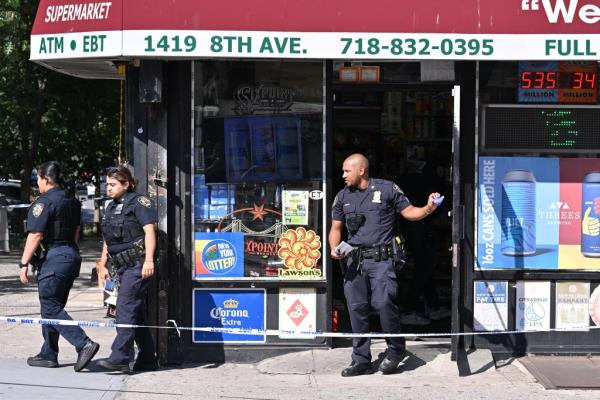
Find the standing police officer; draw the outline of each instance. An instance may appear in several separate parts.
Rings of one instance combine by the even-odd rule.
[[[24,284],[28,284],[28,264],[33,261],[36,252],[41,244],[47,253],[37,276],[41,314],[41,318],[64,320],[72,319],[64,309],[75,278],[79,276],[81,261],[77,244],[80,230],[81,208],[79,201],[66,193],[61,175],[59,164],[53,160],[41,165],[38,170],[37,183],[41,194],[28,210],[27,227],[28,234],[20,263],[20,281]],[[29,366],[53,368],[58,366],[59,334],[77,349],[78,355],[74,370],[79,371],[85,368],[99,349],[99,344],[91,341],[79,326],[41,325],[44,342],[40,353],[27,359]]]
[[[158,219],[156,210],[152,208],[150,200],[134,191],[137,181],[126,166],[119,166],[107,170],[107,193],[111,200],[106,207],[102,227],[104,242],[103,251],[100,259],[98,275],[111,279],[106,267],[107,260],[110,255],[120,282],[116,306],[116,323],[121,324],[145,325],[144,310],[144,300],[150,279],[154,274],[154,256],[156,244],[155,225]],[[153,340],[149,328],[117,328],[117,335],[111,347],[112,352],[109,358],[98,362],[101,367],[114,371],[129,372],[130,350],[134,341],[138,345],[139,353],[133,368],[135,372],[156,370],[158,366]]]
[[[343,260],[344,256],[337,252],[336,248],[341,242],[344,221],[349,233],[348,243],[356,248],[345,261],[346,269],[344,280],[344,291],[347,302],[353,333],[369,333],[369,313],[371,308],[379,314],[382,329],[384,333],[398,333],[400,329],[399,310],[395,302],[397,294],[396,274],[393,261],[393,247],[395,214],[399,213],[406,219],[413,221],[423,219],[436,209],[435,198],[439,197],[438,193],[430,193],[427,206],[414,208],[398,186],[389,181],[369,178],[369,161],[361,154],[352,154],[343,163],[343,175],[346,185],[337,195],[334,201],[332,213],[332,224],[329,234],[329,242],[332,259]],[[374,373],[371,364],[370,338],[354,338],[353,343],[352,363],[341,372],[344,377]],[[385,375],[396,371],[405,354],[405,340],[401,338],[392,338],[387,340],[388,348],[384,359],[379,366],[379,370]]]

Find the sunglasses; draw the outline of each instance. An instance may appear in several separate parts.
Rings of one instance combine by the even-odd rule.
[[[120,168],[117,166],[112,166],[114,167],[109,167],[105,170],[107,175],[108,175],[121,172]]]

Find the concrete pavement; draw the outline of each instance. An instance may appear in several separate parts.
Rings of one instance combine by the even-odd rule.
[[[469,356],[471,375],[459,377],[457,363],[450,361],[449,340],[407,342],[409,354],[398,374],[384,376],[380,374],[350,378],[342,378],[339,371],[349,364],[351,349],[313,350],[273,357],[254,364],[187,364],[171,367],[163,367],[160,371],[125,375],[101,372],[93,361],[87,370],[77,374],[72,370],[77,356],[73,348],[61,339],[60,367],[55,369],[31,368],[26,365],[25,359],[39,351],[42,339],[39,326],[0,323],[0,399],[59,399],[70,398],[135,400],[184,398],[205,399],[357,399],[512,399],[600,399],[600,392],[576,390],[564,391],[546,391],[516,360],[496,370],[486,351],[478,351]],[[39,317],[39,308],[36,285],[23,286],[18,282],[16,262],[20,254],[16,251],[8,255],[0,255],[0,315]],[[74,319],[89,320],[102,320],[106,312],[102,305],[102,291],[89,284],[91,271],[100,248],[99,242],[87,242],[82,245],[83,264],[81,276],[76,282],[66,309]],[[102,346],[95,359],[107,357],[114,337],[114,329],[86,328],[88,335]],[[374,357],[383,352],[386,344],[382,341],[375,341],[372,350]]]

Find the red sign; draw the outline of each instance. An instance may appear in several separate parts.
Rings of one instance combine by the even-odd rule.
[[[95,0],[82,0],[75,2],[67,0],[41,0],[32,33],[33,35],[57,33],[121,30],[189,30],[315,32],[381,32],[483,34],[598,34],[600,27],[600,0],[594,0],[434,0],[415,2],[391,0],[373,0],[367,4],[361,0],[330,1],[312,0],[289,2],[232,0],[220,2],[202,2],[195,0]]]
[[[297,299],[287,311],[287,314],[294,323],[299,326],[306,317],[308,315],[308,311],[305,306],[301,303],[299,299]]]
[[[65,0],[41,0],[37,12],[36,18],[33,26],[32,33],[34,35],[99,31],[117,31],[122,30],[123,24],[123,11],[122,0],[81,0],[76,2]]]
[[[279,249],[279,246],[277,242],[270,243],[268,242],[263,242],[250,240],[245,243],[245,253],[250,254],[264,256],[276,256]]]

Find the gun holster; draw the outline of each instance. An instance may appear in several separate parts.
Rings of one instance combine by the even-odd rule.
[[[406,262],[406,258],[405,243],[404,237],[401,235],[397,235],[399,236],[395,236],[392,242],[392,255],[395,267],[397,271],[401,270],[404,266]]]
[[[30,261],[30,263],[32,267],[32,271],[34,275],[39,273],[40,270],[46,258],[46,253],[45,249],[42,244],[40,244],[34,253]]]
[[[351,217],[346,218],[346,222],[347,228],[350,234],[354,235],[363,224],[365,221],[366,217],[362,214],[356,214]]]

